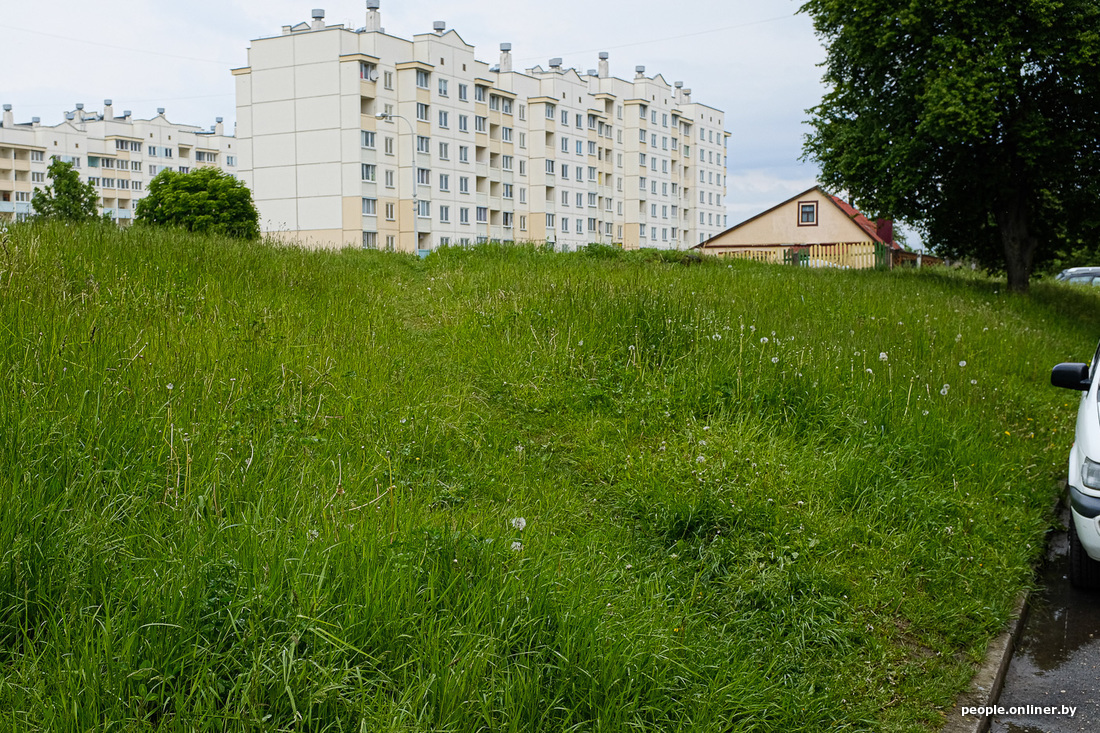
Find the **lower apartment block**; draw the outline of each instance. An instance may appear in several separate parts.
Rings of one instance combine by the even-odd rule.
[[[312,22],[283,27],[280,35],[251,41],[248,67],[235,69],[240,177],[251,187],[264,231],[311,247],[362,247],[424,253],[440,246],[492,240],[546,242],[565,250],[595,242],[627,247],[688,248],[725,229],[726,142],[723,111],[692,101],[691,91],[637,66],[632,80],[610,76],[608,54],[601,53],[595,68],[581,73],[552,58],[547,66],[514,71],[510,44],[502,44],[498,65],[475,60],[475,49],[438,21],[433,31],[405,39],[384,33],[377,0],[367,0],[366,24],[360,30],[325,23],[323,11],[314,10]]]
[[[185,172],[197,167],[214,166],[232,174],[238,171],[236,140],[231,136],[225,136],[220,118],[209,130],[169,122],[162,109],[151,120],[134,119],[129,110],[116,117],[111,100],[105,100],[103,112],[91,112],[78,103],[74,110],[66,112],[62,123],[45,127],[37,117],[26,123],[16,123],[11,104],[5,104],[0,129],[0,220],[22,220],[31,217],[33,192],[50,184],[46,170],[54,158],[71,163],[83,180],[92,184],[100,198],[100,211],[124,226],[132,222],[135,204],[145,195],[149,181],[163,169]]]

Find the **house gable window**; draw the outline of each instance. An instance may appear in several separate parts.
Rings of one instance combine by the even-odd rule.
[[[802,201],[798,203],[798,226],[817,226],[818,222],[818,203],[815,201]]]

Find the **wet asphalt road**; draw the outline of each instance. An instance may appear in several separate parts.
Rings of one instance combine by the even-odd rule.
[[[1058,709],[1056,713],[1038,712],[993,716],[990,729],[994,733],[1064,733],[1084,731],[1100,731],[1100,592],[1084,592],[1070,587],[1068,579],[1068,540],[1064,529],[1051,536],[1046,563],[1041,571],[1042,591],[1032,594],[1024,630],[1017,644],[998,704],[1002,708],[1023,707],[1052,707]],[[1069,510],[1063,507],[1061,514],[1063,525],[1069,521]],[[1062,711],[1063,706],[1077,708],[1072,717]]]

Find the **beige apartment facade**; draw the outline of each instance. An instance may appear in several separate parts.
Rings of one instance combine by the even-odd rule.
[[[117,116],[111,100],[105,100],[102,112],[92,112],[79,103],[55,126],[42,125],[39,117],[24,123],[16,123],[12,105],[5,103],[0,128],[0,221],[22,220],[31,217],[33,192],[50,184],[46,170],[55,157],[72,164],[83,180],[92,184],[100,198],[100,211],[124,226],[132,222],[135,204],[145,195],[149,183],[161,170],[168,169],[186,172],[197,167],[214,166],[233,174],[238,168],[235,137],[225,135],[221,118],[208,129],[169,122],[162,108],[152,119],[135,119],[128,110]]]
[[[313,247],[364,247],[423,253],[443,245],[492,240],[550,242],[562,250],[599,242],[629,247],[687,248],[725,229],[726,146],[723,111],[692,101],[690,91],[637,67],[631,80],[610,76],[608,54],[601,54],[596,67],[582,74],[553,58],[546,69],[514,70],[510,44],[501,44],[499,64],[477,61],[474,48],[442,23],[408,41],[383,31],[378,0],[367,0],[364,28],[325,24],[323,11],[315,11],[312,22],[283,27],[280,35],[251,41],[248,67],[235,69],[241,177],[252,190],[264,231]]]

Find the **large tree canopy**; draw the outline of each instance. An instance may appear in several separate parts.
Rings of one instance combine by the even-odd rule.
[[[824,79],[829,88],[820,105],[810,110],[812,130],[805,143],[806,156],[820,163],[824,185],[845,190],[862,210],[897,218],[916,226],[936,252],[951,257],[971,256],[990,269],[1005,270],[1011,290],[1026,291],[1033,267],[1064,246],[1073,246],[1100,229],[1097,203],[1100,189],[1100,0],[1010,0],[998,4],[980,0],[807,0],[802,10],[810,15],[827,47]]]
[[[164,169],[149,184],[148,195],[139,201],[136,208],[136,221],[140,223],[179,227],[194,232],[221,234],[244,238],[258,237],[258,216],[249,189],[234,177],[215,168],[203,167],[188,173],[180,173]]]
[[[63,162],[55,157],[51,162],[47,170],[52,185],[36,190],[32,198],[32,206],[36,214],[41,217],[69,222],[79,222],[97,218],[98,214],[98,196],[94,188],[90,183],[82,182],[79,175],[70,163]]]

